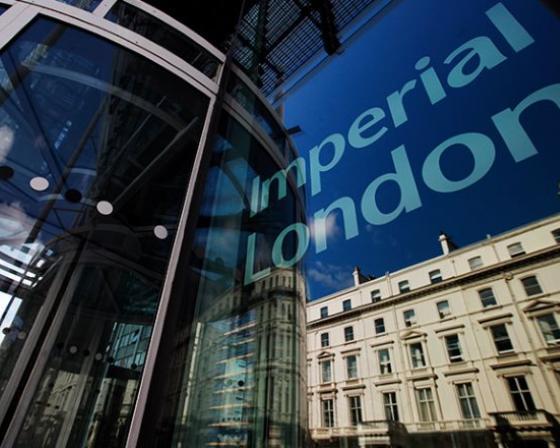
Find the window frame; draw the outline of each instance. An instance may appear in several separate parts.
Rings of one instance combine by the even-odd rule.
[[[358,357],[358,355],[352,354],[354,355],[349,355],[345,357],[346,371],[346,380],[355,380],[359,378]],[[352,363],[349,361],[353,360],[353,362]]]
[[[444,341],[446,349],[447,356],[450,363],[454,364],[455,363],[463,362],[464,360],[459,334],[455,333],[453,334],[449,334],[444,336]],[[456,338],[456,347],[450,347],[449,339],[454,337]],[[455,349],[458,351],[458,354],[452,356],[451,351]]]
[[[407,328],[411,327],[417,324],[416,315],[415,311],[413,308],[409,308],[411,309],[403,310],[403,319],[404,323]],[[410,318],[407,318],[407,313],[409,313]]]
[[[378,318],[374,319],[374,323],[375,335],[379,335],[386,334],[386,328],[383,316]]]
[[[370,298],[372,303],[376,303],[380,301],[382,298],[380,289],[375,289],[370,291]]]
[[[515,349],[508,331],[506,322],[493,325],[489,326],[489,328],[493,341],[496,351],[499,355],[513,353],[515,352]],[[510,348],[503,350],[499,350],[498,344],[507,339]],[[497,338],[494,330],[500,327],[505,330],[505,336],[503,335]]]
[[[328,310],[328,306],[324,306],[320,308],[320,318],[323,319],[328,317],[329,315]]]
[[[415,392],[417,404],[419,421],[424,422],[434,422],[438,420],[437,411],[436,411],[434,394],[431,386],[416,388]],[[425,419],[422,409],[422,404],[425,404],[427,413],[432,418]]]
[[[477,291],[479,296],[480,301],[483,308],[489,308],[489,307],[498,305],[498,303],[492,287],[487,287],[480,289]],[[483,293],[487,292],[485,291],[490,291],[491,296],[491,300],[494,302],[490,304],[486,304],[485,301],[489,301],[490,300],[490,296],[487,296],[483,297]]]
[[[480,408],[478,402],[473,384],[470,382],[463,382],[459,383],[456,383],[455,386],[456,393],[459,404],[459,408],[463,419],[468,420],[477,420],[481,418]],[[468,409],[468,416],[464,411]],[[464,402],[467,406],[463,406]],[[463,390],[465,393],[461,394]]]
[[[536,323],[545,344],[551,346],[560,345],[560,328],[555,312],[549,312],[549,313],[541,314],[535,317]],[[542,318],[550,317],[554,325],[550,333],[552,335],[552,339],[547,338],[547,332],[543,327],[542,322]],[[550,322],[547,323],[550,324]]]
[[[408,344],[409,357],[411,369],[416,370],[414,369],[419,369],[427,367],[426,356],[424,350],[424,344],[421,342],[415,342]],[[418,353],[420,353],[420,358],[416,357],[413,352],[413,347],[419,347],[420,349]],[[416,361],[421,360],[421,365],[416,365]]]
[[[397,391],[388,391],[382,393],[383,397],[383,402],[385,417],[386,421],[390,421],[399,422],[399,416],[397,396]]]
[[[350,326],[348,326],[344,327],[343,332],[344,330],[344,336],[345,342],[351,342],[355,340],[355,337],[353,327],[351,324]]]
[[[509,254],[511,258],[513,258],[521,256],[526,254],[526,252],[521,242],[519,241],[512,243],[507,245],[508,254]]]
[[[430,281],[431,284],[435,284],[439,283],[443,281],[443,278],[442,274],[441,269],[437,269],[430,271],[428,274]]]
[[[348,397],[349,413],[350,421],[350,425],[354,427],[357,426],[363,422],[362,408],[361,403],[361,395],[353,395]]]
[[[320,384],[327,384],[332,383],[334,382],[334,378],[332,365],[333,363],[331,359],[325,359],[327,360],[322,360],[319,362],[320,366]],[[329,375],[328,379],[325,379],[325,371],[329,371]],[[326,370],[323,366],[323,365],[327,365],[330,366]]]
[[[484,265],[482,258],[480,255],[469,258],[467,261],[469,265],[470,271],[474,271],[483,267]]]
[[[535,412],[537,408],[525,375],[516,375],[512,376],[505,377],[506,382],[514,407],[517,412],[530,414]],[[515,384],[518,390],[513,390],[512,385],[512,380]],[[525,383],[525,388],[522,390],[521,382]],[[519,395],[520,402],[514,398]],[[521,402],[523,409],[518,406]]]
[[[330,337],[329,332],[324,332],[320,334],[320,342],[321,348],[328,347],[330,346]],[[325,340],[326,338],[326,342],[325,344]]]
[[[402,294],[411,291],[410,283],[409,280],[400,280],[397,285],[399,290],[399,293]]]
[[[332,428],[335,426],[334,403],[334,398],[321,399],[321,415],[322,413],[321,423],[323,428]],[[324,406],[328,404],[330,406]]]
[[[382,348],[377,351],[377,356],[379,372],[380,375],[389,375],[393,373],[392,364],[392,360],[391,353],[389,348]],[[387,359],[385,360],[382,359],[382,354],[387,353]]]
[[[538,280],[537,275],[533,274],[520,278],[526,297],[531,297],[539,295],[544,293],[544,292],[540,283]],[[533,284],[529,285],[526,284],[526,281],[531,280],[535,280]],[[528,291],[533,288],[536,292],[530,292]]]
[[[344,299],[342,303],[342,311],[345,312],[350,311],[352,308],[352,304],[351,299]]]
[[[444,299],[437,302],[436,301],[436,306],[440,320],[444,319],[452,315],[450,307],[449,300],[448,299]],[[442,305],[445,304],[446,306],[446,312],[445,314],[445,310],[440,309],[440,305]]]

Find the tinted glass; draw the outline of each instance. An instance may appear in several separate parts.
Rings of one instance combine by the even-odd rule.
[[[210,78],[214,78],[217,72],[219,65],[219,60],[197,43],[161,20],[126,2],[119,0],[106,16],[107,19],[133,31],[152,41],[182,58]]]
[[[0,255],[2,259],[0,305],[2,333],[0,337],[0,392],[7,401],[30,360],[38,382],[24,421],[16,447],[76,446],[88,436],[90,446],[123,446],[132,411],[187,184],[207,110],[208,99],[185,82],[147,60],[92,35],[45,19],[37,20],[7,46],[0,55],[0,76],[3,88],[0,109]],[[31,350],[37,343],[41,357]],[[18,407],[25,410],[25,400]]]

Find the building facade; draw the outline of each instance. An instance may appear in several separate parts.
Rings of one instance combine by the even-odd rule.
[[[378,278],[366,278],[357,268],[354,273],[355,286],[307,304],[307,346],[309,415],[312,437],[321,446],[336,446],[343,440],[356,446],[492,446],[558,446],[558,419],[560,415],[560,217],[556,215],[463,248],[456,248],[446,234],[439,235],[442,255]]]

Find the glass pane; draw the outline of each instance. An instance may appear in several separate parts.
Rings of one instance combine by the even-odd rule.
[[[284,199],[272,201],[265,210],[251,215],[250,192],[256,174],[268,178],[279,169],[271,154],[276,149],[263,146],[234,116],[223,113],[217,129],[198,221],[194,234],[194,248],[185,252],[180,269],[185,273],[176,283],[172,301],[178,309],[169,317],[173,330],[167,342],[168,359],[157,364],[167,382],[155,384],[157,392],[150,407],[155,414],[146,424],[156,446],[223,446],[226,442],[235,446],[254,446],[271,436],[286,446],[302,446],[302,424],[307,409],[304,370],[306,356],[304,347],[305,325],[305,291],[300,263],[274,263],[280,251],[275,241],[280,240],[284,259],[289,260],[297,250],[299,237],[292,232],[281,241],[279,233],[289,224],[306,221],[299,197],[290,186]],[[242,358],[228,355],[227,347],[247,344],[252,341],[253,345]],[[323,364],[323,381],[330,381],[331,369]],[[288,277],[287,285],[277,280]]]
[[[16,368],[21,372],[27,361],[22,355],[38,341],[42,344],[41,357],[30,359],[41,374],[16,445],[20,447],[79,446],[88,437],[88,446],[123,446],[127,431],[186,187],[208,105],[208,99],[185,82],[135,54],[89,34],[46,19],[37,20],[6,47],[0,55],[3,92],[0,105],[1,162],[0,202],[0,232],[1,286],[0,393],[14,393],[12,375]]]
[[[133,31],[152,41],[182,58],[210,78],[215,78],[219,65],[219,60],[198,44],[180,32],[166,24],[161,20],[126,2],[119,0],[106,16],[107,19]]]

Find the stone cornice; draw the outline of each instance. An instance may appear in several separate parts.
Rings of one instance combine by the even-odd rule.
[[[370,303],[357,307],[345,312],[339,313],[325,318],[312,321],[307,324],[307,329],[312,329],[319,328],[348,320],[352,320],[364,314],[374,310],[381,310],[394,305],[419,298],[427,296],[436,292],[443,291],[471,284],[486,279],[497,276],[501,276],[509,271],[560,257],[560,245],[556,245],[534,252],[467,273],[459,276],[446,279],[441,282],[424,286],[413,290],[409,292],[381,300],[375,303]]]

